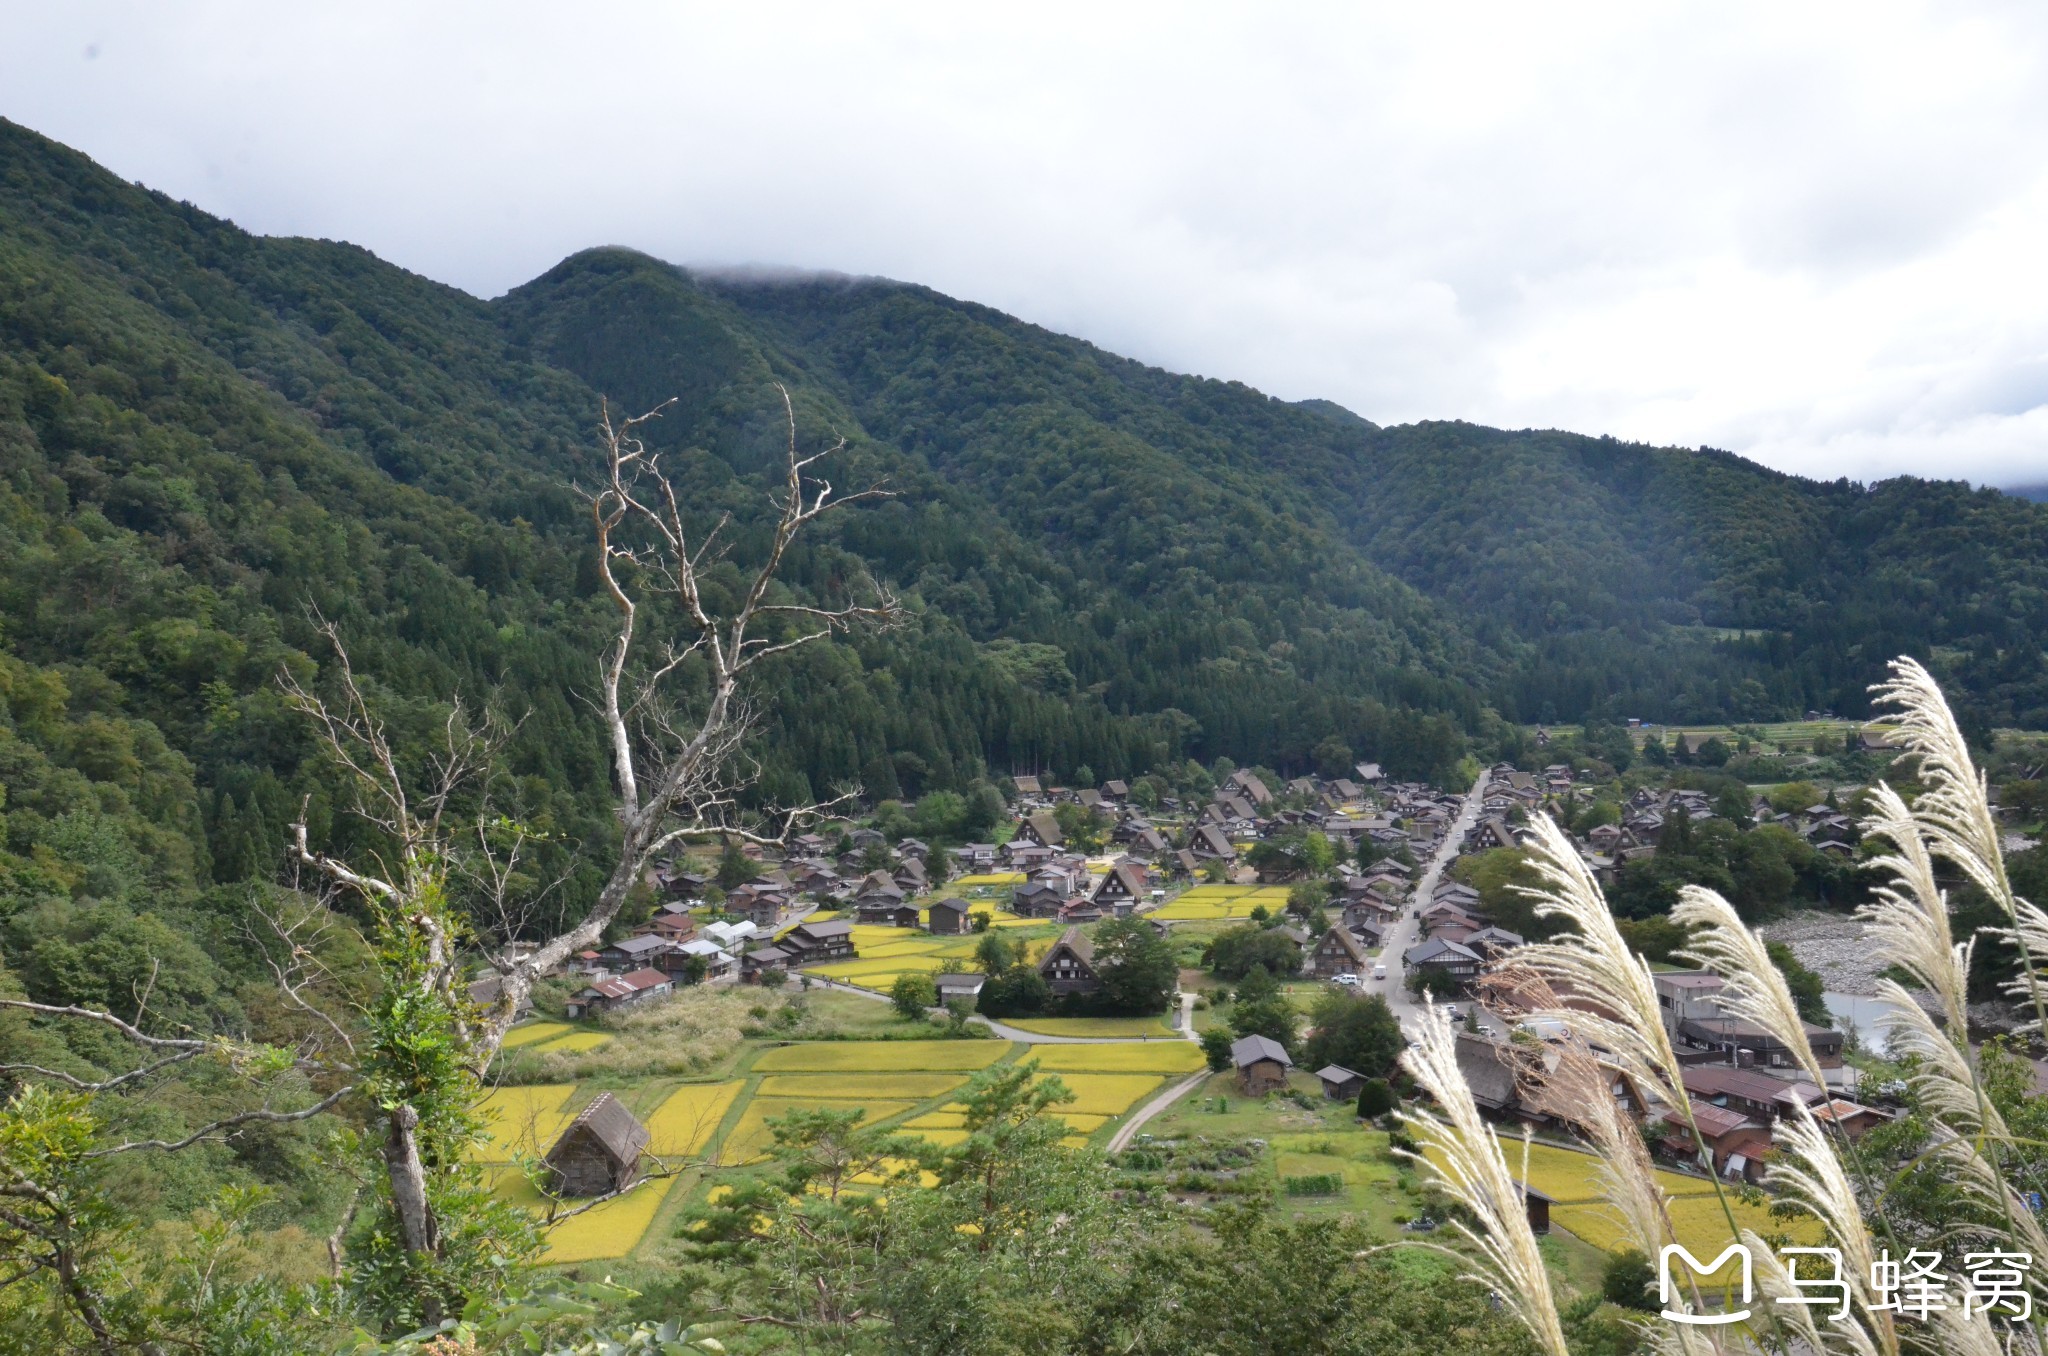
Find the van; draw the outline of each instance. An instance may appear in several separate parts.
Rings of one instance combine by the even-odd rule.
[[[1378,963],[1374,966],[1371,977],[1374,981],[1384,981],[1387,977],[1387,966],[1383,963]]]

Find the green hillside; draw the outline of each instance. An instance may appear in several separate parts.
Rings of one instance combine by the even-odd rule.
[[[1443,775],[1468,750],[1488,752],[1492,709],[1511,720],[1637,715],[1695,722],[1855,710],[1884,658],[1906,649],[1932,656],[1983,721],[2048,724],[2048,508],[1951,484],[1823,485],[1774,474],[1733,457],[1443,423],[1384,429],[1326,402],[1283,403],[1240,385],[1168,374],[919,287],[877,282],[697,277],[628,251],[591,250],[496,301],[480,301],[331,242],[261,238],[114,177],[33,132],[0,123],[0,690],[12,917],[72,898],[104,857],[107,901],[187,898],[211,885],[274,874],[284,825],[306,795],[322,825],[334,816],[274,688],[280,665],[319,670],[313,611],[340,622],[363,668],[425,728],[456,691],[527,716],[510,756],[528,814],[594,874],[604,860],[604,768],[582,694],[604,626],[575,481],[602,397],[634,410],[677,397],[654,433],[701,512],[755,521],[783,434],[774,382],[792,387],[806,439],[848,438],[839,483],[886,480],[896,497],[840,519],[790,563],[792,586],[819,595],[865,569],[893,583],[914,610],[903,631],[798,657],[763,682],[765,784],[782,797],[859,781],[874,795],[915,796],[1024,770],[1125,777],[1191,756],[1302,769],[1329,740],[1405,776]]]

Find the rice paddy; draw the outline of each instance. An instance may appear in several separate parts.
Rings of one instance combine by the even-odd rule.
[[[488,1141],[474,1155],[482,1162],[509,1163],[522,1156],[538,1157],[544,1154],[573,1116],[564,1106],[576,1090],[573,1084],[549,1084],[498,1088],[488,1093],[478,1110],[487,1127]]]
[[[1182,1040],[1180,1033],[1168,1024],[1164,1017],[1123,1018],[1108,1017],[1084,1018],[1036,1018],[1004,1019],[1004,1025],[1036,1034],[1104,1039]]]
[[[916,1101],[905,1100],[804,1097],[755,1097],[748,1105],[718,1151],[717,1159],[723,1166],[738,1166],[764,1159],[773,1141],[773,1133],[766,1121],[797,1110],[864,1111],[863,1125],[873,1125],[902,1115],[917,1105]]]
[[[753,1065],[756,1072],[856,1072],[904,1070],[980,1070],[1002,1059],[1012,1048],[1006,1041],[922,1040],[918,1041],[839,1041],[796,1044],[765,1050]]]
[[[744,1085],[742,1081],[735,1080],[716,1084],[686,1085],[678,1088],[644,1121],[650,1134],[649,1151],[661,1157],[681,1157],[701,1152],[715,1133]]]
[[[566,1034],[573,1029],[566,1023],[550,1021],[534,1021],[513,1027],[507,1032],[501,1043],[502,1049],[513,1049],[540,1042],[547,1041]]]
[[[672,1177],[647,1182],[626,1195],[560,1221],[545,1232],[545,1262],[560,1265],[624,1257],[640,1243],[675,1182]],[[508,1169],[495,1176],[491,1189],[501,1198],[540,1214],[548,1203],[517,1170]]]
[[[1146,916],[1168,921],[1200,921],[1248,917],[1254,907],[1262,905],[1271,913],[1285,907],[1289,888],[1281,886],[1199,885],[1191,888]]]
[[[1205,1060],[1201,1047],[1191,1042],[1178,1040],[1117,1045],[1087,1044],[1034,1046],[1026,1057],[1035,1059],[1042,1070],[1067,1074],[1098,1073],[1146,1073],[1166,1075],[1191,1073],[1204,1066]]]
[[[856,924],[850,935],[857,952],[856,958],[805,967],[807,972],[838,982],[878,992],[887,992],[902,974],[928,974],[967,969],[980,940],[975,935],[943,936],[892,926]],[[1036,920],[1017,919],[1013,922],[1027,926],[1044,926]]]
[[[959,1072],[928,1072],[890,1071],[865,1073],[849,1072],[807,1074],[793,1073],[770,1074],[762,1079],[756,1095],[760,1097],[817,1097],[859,1100],[871,1098],[918,1101],[941,1095],[960,1085],[965,1080]]]
[[[1109,1116],[1120,1115],[1158,1088],[1163,1080],[1158,1074],[1146,1073],[1105,1074],[1101,1073],[1058,1073],[1040,1072],[1038,1081],[1057,1076],[1075,1096],[1075,1100],[1061,1104],[1055,1109],[1063,1116],[1074,1114]]]
[[[615,1038],[609,1033],[586,1031],[579,1031],[527,1046],[532,1052],[543,1054],[584,1052],[598,1048],[610,1043]]]

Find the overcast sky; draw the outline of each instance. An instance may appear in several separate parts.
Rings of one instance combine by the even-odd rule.
[[[0,0],[0,113],[83,150],[114,170],[262,232],[337,237],[482,296],[499,294],[583,246],[624,243],[680,263],[785,265],[914,280],[1173,369],[1241,380],[1286,398],[1329,397],[1380,423],[1447,417],[1733,449],[1790,471],[1865,479],[1905,471],[2013,485],[2048,481],[2048,6],[1413,4],[1144,9],[1120,4],[904,7],[740,4],[30,4]]]

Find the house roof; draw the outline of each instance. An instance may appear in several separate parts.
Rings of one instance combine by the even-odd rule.
[[[1293,1061],[1280,1043],[1262,1035],[1252,1034],[1240,1038],[1231,1045],[1232,1058],[1236,1066],[1241,1069],[1258,1062],[1266,1060],[1276,1061],[1289,1068],[1293,1067]]]
[[[934,909],[942,908],[961,913],[967,913],[970,907],[966,901],[957,897],[951,897],[935,901],[929,906]]]
[[[602,1092],[587,1105],[565,1129],[548,1152],[547,1159],[550,1163],[572,1138],[584,1135],[594,1138],[609,1158],[621,1166],[635,1162],[649,1141],[649,1133],[641,1122],[609,1092]]]
[[[1455,1053],[1458,1066],[1478,1106],[1501,1112],[1515,1104],[1517,1092],[1517,1071],[1506,1048],[1482,1036],[1460,1032],[1455,1039]]]
[[[813,940],[821,940],[850,935],[855,925],[850,920],[828,920],[819,922],[806,922],[798,925],[792,932]]]
[[[1065,840],[1057,820],[1050,812],[1040,812],[1029,817],[1028,821],[1033,831],[1043,845],[1050,847],[1058,846]]]
[[[1348,929],[1343,927],[1335,927],[1328,930],[1318,942],[1319,950],[1324,940],[1334,938],[1339,949],[1356,962],[1364,962],[1368,959],[1364,947],[1357,937]]]
[[[1705,971],[1661,972],[1654,977],[1656,984],[1675,988],[1692,990],[1723,988],[1724,982],[1721,976]]]
[[[1092,940],[1087,937],[1079,924],[1068,926],[1040,962],[1039,967],[1042,973],[1062,947],[1069,949],[1087,964],[1093,965],[1094,949]]]
[[[1696,1097],[1730,1095],[1758,1103],[1805,1101],[1810,1105],[1824,1098],[1823,1091],[1808,1081],[1788,1081],[1757,1071],[1734,1066],[1709,1064],[1686,1067],[1682,1071],[1686,1091]]]
[[[1441,961],[1448,963],[1467,961],[1477,964],[1481,959],[1477,954],[1461,944],[1439,938],[1427,941],[1410,950],[1403,959],[1408,964],[1434,963]]]
[[[630,957],[658,952],[667,948],[670,944],[667,939],[651,934],[626,938],[611,944],[608,949],[622,952]]]
[[[1757,1124],[1738,1112],[1693,1099],[1689,1099],[1693,1119],[1702,1134],[1710,1138],[1718,1138],[1744,1128],[1761,1129]],[[1685,1114],[1675,1108],[1664,1112],[1663,1120],[1681,1127],[1685,1124]]]
[[[1362,1075],[1341,1066],[1331,1064],[1317,1071],[1315,1076],[1324,1081],[1339,1083],[1362,1078]]]
[[[949,972],[934,975],[933,980],[936,987],[943,988],[970,988],[978,990],[986,983],[986,976],[977,972]]]

